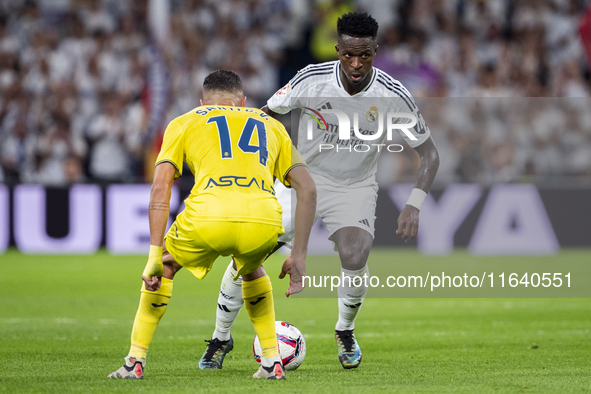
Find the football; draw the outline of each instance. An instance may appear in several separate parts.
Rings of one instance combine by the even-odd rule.
[[[284,368],[291,371],[296,369],[303,363],[306,353],[306,345],[305,340],[301,332],[293,325],[283,321],[276,321],[276,330],[280,356],[282,360]],[[253,343],[253,352],[255,360],[260,364],[262,352],[258,336],[255,336]]]

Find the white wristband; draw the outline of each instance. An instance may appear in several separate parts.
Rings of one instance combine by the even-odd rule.
[[[413,188],[413,189],[406,204],[406,205],[410,205],[420,210],[422,206],[427,195],[427,193],[421,189],[417,188]]]

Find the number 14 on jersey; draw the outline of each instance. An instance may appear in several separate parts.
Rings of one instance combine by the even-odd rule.
[[[259,163],[265,167],[268,159],[267,140],[266,128],[264,122],[254,118],[248,118],[243,128],[237,145],[240,150],[245,153],[259,153]],[[225,115],[210,117],[206,123],[216,123],[219,136],[222,159],[233,159],[232,148],[232,144],[229,126]],[[258,145],[254,145],[250,144],[255,128],[257,132]]]

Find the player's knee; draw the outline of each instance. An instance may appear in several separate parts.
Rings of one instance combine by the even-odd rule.
[[[173,279],[176,273],[182,268],[169,254],[171,258],[169,259],[163,258],[163,277],[170,279]]]
[[[363,268],[366,264],[370,249],[371,249],[371,245],[366,245],[363,243],[351,243],[353,244],[339,246],[339,254],[343,268],[351,270],[358,270]]]
[[[245,281],[252,281],[260,278],[266,275],[267,275],[262,265],[261,265],[256,269],[248,274],[243,274],[241,278]]]

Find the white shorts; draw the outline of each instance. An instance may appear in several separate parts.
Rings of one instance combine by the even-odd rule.
[[[346,227],[357,227],[367,231],[374,237],[375,227],[375,216],[378,186],[374,185],[356,188],[349,188],[343,187],[342,189],[328,188],[317,184],[317,205],[315,221],[321,217],[327,228],[330,239],[337,230]],[[296,199],[294,190],[286,188],[282,183],[276,181],[275,186],[276,196],[283,209],[282,223],[285,233],[278,238],[278,242],[285,243],[287,247],[291,248],[295,232],[294,224],[295,206]]]

